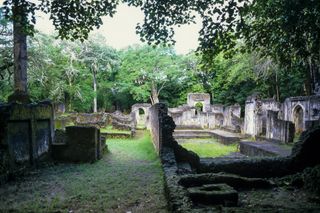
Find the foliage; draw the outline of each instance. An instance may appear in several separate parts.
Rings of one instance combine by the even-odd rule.
[[[57,0],[42,0],[38,1],[18,0],[5,0],[2,7],[7,19],[17,22],[24,26],[25,33],[32,36],[34,32],[34,25],[36,22],[35,11],[42,11],[46,13],[51,13],[50,18],[57,31],[60,38],[71,39],[78,39],[83,40],[88,38],[89,32],[93,30],[93,27],[99,27],[102,23],[101,16],[111,16],[115,13],[115,9],[119,1],[115,0],[111,1],[90,1],[68,0],[68,2]]]
[[[0,101],[4,101],[8,100],[6,95],[12,90],[11,84],[12,80],[13,69],[12,71],[13,65],[13,52],[12,54],[13,44],[12,39],[11,39],[13,35],[11,23],[4,19],[2,12],[0,10],[0,65],[0,91],[4,91],[0,93]]]
[[[130,47],[122,53],[122,62],[119,73],[117,77],[118,87],[123,92],[127,92],[133,95],[133,98],[137,101],[147,102],[149,100],[153,103],[159,102],[159,97],[163,90],[164,90],[170,85],[179,84],[183,79],[183,71],[179,65],[179,61],[178,56],[174,53],[173,49],[165,47],[153,48],[149,46],[138,46],[134,47]]]
[[[48,98],[56,102],[66,102],[68,110],[85,111],[91,111],[93,100],[95,93],[93,89],[93,76],[95,76],[98,87],[97,94],[111,94],[111,90],[113,85],[113,81],[119,62],[118,52],[104,44],[102,38],[93,37],[84,43],[55,40],[52,36],[48,36],[41,34],[37,34],[30,40],[29,67],[28,73],[29,77],[29,86],[31,95],[34,101]],[[98,99],[98,106],[101,108],[112,105],[112,99]]]
[[[277,101],[282,101],[287,97],[305,95],[305,92],[303,86],[304,79],[304,74],[299,67],[293,68],[290,72],[277,66],[272,67],[266,63],[272,63],[267,59],[262,59],[255,54],[242,53],[244,54],[239,53],[231,57],[226,59],[223,54],[220,54],[213,59],[212,67],[210,72],[214,75],[209,82],[210,83],[215,102],[227,105],[238,103],[244,107],[245,101],[248,96],[254,93],[259,93],[262,97],[267,98],[274,97]]]

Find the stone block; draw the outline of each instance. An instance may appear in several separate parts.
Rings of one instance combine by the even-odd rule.
[[[226,184],[207,184],[209,185],[205,185],[198,187],[194,187],[188,188],[188,193],[192,201],[196,204],[217,205],[221,204],[227,206],[236,206],[238,202],[238,192],[235,190],[230,186]]]
[[[60,140],[65,141],[64,143],[53,143],[53,158],[58,161],[73,162],[93,162],[101,158],[102,158],[103,146],[100,139],[100,131],[95,127],[71,126],[66,128],[65,136],[60,135]]]

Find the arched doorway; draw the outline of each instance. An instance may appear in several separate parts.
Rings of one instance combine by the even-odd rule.
[[[195,103],[195,109],[196,107],[195,111],[195,115],[197,115],[201,113],[202,111],[203,113],[203,103],[202,102],[199,102]]]
[[[146,126],[146,114],[143,108],[139,108],[138,110],[137,123],[137,127],[140,128],[145,128]]]
[[[304,117],[304,113],[303,108],[299,105],[295,107],[293,113],[293,120],[295,127],[295,133],[301,133],[303,131],[304,127],[304,121],[303,123]]]

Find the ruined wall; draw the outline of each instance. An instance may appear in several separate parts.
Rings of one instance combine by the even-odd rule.
[[[149,110],[150,129],[152,141],[156,151],[159,155],[161,150],[163,141],[163,131],[162,126],[161,124],[163,115],[167,113],[166,108],[164,105],[165,104],[154,104]]]
[[[151,104],[145,103],[137,103],[139,104],[134,104],[131,108],[131,116],[133,123],[133,124],[136,128],[138,127],[150,129],[149,114],[149,110],[151,106]],[[139,113],[140,109],[141,110],[145,113],[141,114]]]
[[[269,138],[281,139],[284,142],[291,141],[292,127],[291,123],[294,123],[295,133],[300,133],[310,127],[315,126],[318,122],[320,118],[320,96],[313,96],[293,97],[287,98],[283,104],[281,104],[272,99],[261,99],[258,95],[254,95],[247,98],[245,109],[244,133],[253,136],[261,136]],[[275,115],[268,117],[267,114],[268,111],[278,112],[276,119]],[[268,129],[267,127],[267,122],[270,122]],[[286,134],[282,131],[287,129]],[[284,135],[288,135],[285,138]]]
[[[112,113],[106,113],[102,112],[98,113],[72,113],[67,115],[61,115],[55,118],[55,125],[56,129],[64,129],[68,126],[74,126],[72,125],[83,126],[93,126],[98,128],[102,128],[107,126],[108,125],[112,125],[115,129],[134,131],[134,127],[132,118],[130,115],[126,115],[120,112],[120,111],[116,111]]]
[[[307,129],[306,123],[309,121],[316,121],[320,119],[320,96],[302,96],[298,97],[291,97],[286,99],[283,104],[282,111],[283,114],[281,119],[295,123],[296,131],[303,131]],[[298,117],[301,112],[301,118]]]
[[[58,130],[56,139],[52,145],[52,155],[53,159],[57,161],[72,162],[93,162],[101,158],[104,147],[105,141],[102,141],[100,137],[100,131],[95,127],[87,127],[71,126],[66,128],[66,132]]]
[[[123,130],[128,130],[134,132],[135,132],[134,120],[133,120],[131,115],[126,115],[119,111],[116,111],[107,115],[110,117],[109,121],[113,127],[113,128]]]
[[[216,114],[218,113],[206,112],[201,112],[197,111],[195,107],[192,107],[185,105],[182,106],[177,108],[170,108],[169,110],[169,114],[173,119],[176,124],[179,128],[199,128],[212,129],[219,125],[221,123],[220,119],[219,121],[216,119],[221,118]]]
[[[278,119],[278,112],[272,111],[268,110],[270,111],[267,111],[267,120],[266,133],[266,137],[267,139],[271,139],[277,141],[288,143],[293,142],[295,130],[294,132],[294,124],[291,122]]]
[[[241,115],[241,108],[239,104],[235,104],[235,105],[225,107],[223,111],[223,123],[222,127],[232,130],[232,131],[241,132],[242,126],[242,121],[240,117]]]
[[[236,131],[240,131],[242,125],[242,121],[240,117],[241,111],[240,105],[234,105],[226,107],[220,104],[216,104],[210,105],[210,98],[209,94],[201,93],[193,93],[188,95],[188,104],[184,105],[174,108],[169,108],[169,114],[173,119],[178,128],[187,128],[191,129],[193,128],[212,129],[216,128],[223,127],[230,130]],[[203,111],[196,110],[195,104],[199,102],[203,103]]]
[[[187,97],[187,105],[191,107],[193,107],[198,103],[202,103],[203,105],[203,110],[201,111],[205,112],[210,111],[210,95],[206,93],[189,93]]]
[[[43,102],[36,104],[8,104],[0,105],[0,176],[15,172],[24,168],[37,164],[41,159],[48,158],[50,154],[50,146],[54,138],[53,121],[53,108],[50,102]]]
[[[279,111],[280,109],[280,103],[277,102],[273,99],[263,99],[263,100],[256,94],[247,98],[245,108],[244,129],[244,134],[247,134],[253,136],[265,136],[266,134],[267,111],[269,110],[274,111]]]

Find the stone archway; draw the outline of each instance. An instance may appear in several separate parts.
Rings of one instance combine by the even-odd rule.
[[[293,120],[295,127],[295,132],[297,133],[301,133],[304,129],[304,112],[303,108],[299,105],[298,105],[294,108],[293,113]]]
[[[142,108],[138,108],[137,112],[139,112],[135,115],[137,115],[136,120],[137,118],[137,126],[141,128],[145,128],[146,126],[146,113],[144,109]]]
[[[149,109],[151,106],[151,104],[148,104],[145,103],[141,104],[135,104],[132,106],[131,113],[133,119],[135,124],[135,128],[140,129],[148,128],[149,126]]]

